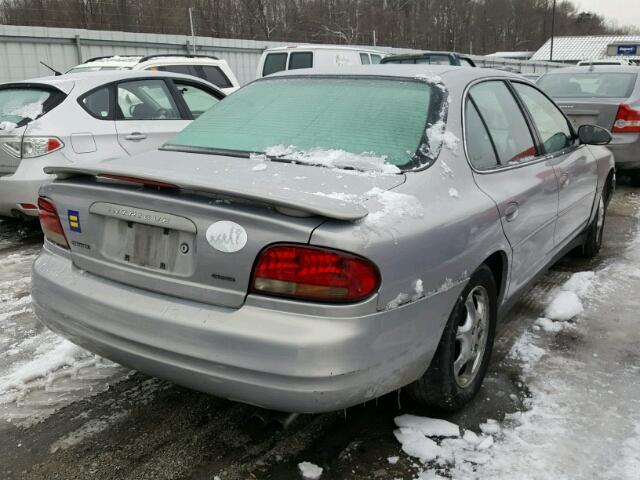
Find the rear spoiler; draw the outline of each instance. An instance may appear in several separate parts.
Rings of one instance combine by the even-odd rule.
[[[152,177],[135,172],[132,168],[121,170],[113,168],[102,168],[59,166],[44,167],[44,172],[48,174],[54,174],[61,180],[70,179],[76,177],[85,177],[113,179],[142,184],[149,186],[182,189],[242,199],[273,206],[283,213],[293,215],[299,214],[316,215],[332,219],[351,222],[360,220],[367,216],[369,212],[363,205],[322,195],[291,189],[276,188],[272,191],[265,192],[264,188],[257,188],[251,185],[235,186],[221,179],[210,179],[205,183],[200,179],[193,176],[182,176],[178,178],[165,178],[161,176]]]

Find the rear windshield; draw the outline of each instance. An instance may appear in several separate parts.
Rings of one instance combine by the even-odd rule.
[[[416,161],[416,152],[422,143],[428,114],[440,109],[432,105],[431,92],[435,90],[427,83],[403,79],[355,78],[306,78],[269,79],[254,82],[214,106],[175,137],[166,147],[186,151],[199,149],[262,153],[287,158],[289,153],[296,152],[296,161],[307,152],[341,151],[355,156],[362,155],[377,158],[390,165],[403,166]]]
[[[64,100],[65,95],[59,91],[54,89],[26,88],[5,88],[0,90],[0,123],[13,124],[17,126],[22,126],[36,119],[45,114]]]
[[[549,95],[556,98],[567,98],[571,97],[576,98],[582,97],[611,98],[624,98],[630,96],[634,88],[637,77],[636,73],[612,73],[586,72],[584,73],[556,73],[545,75],[537,81],[537,85],[541,88]]]

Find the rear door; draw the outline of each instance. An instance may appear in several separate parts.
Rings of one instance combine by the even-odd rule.
[[[120,145],[131,155],[158,148],[178,132],[188,125],[190,116],[185,110],[183,105],[178,102],[168,80],[155,78],[119,82],[116,86],[116,129]]]
[[[597,187],[597,165],[595,159],[586,146],[579,146],[567,120],[558,107],[536,88],[528,84],[513,82],[514,87],[529,113],[536,128],[541,144],[542,149],[553,166],[559,183],[559,195],[558,216],[555,235],[555,243],[559,247],[567,243],[583,230],[590,217]]]
[[[494,200],[500,213],[502,226],[513,252],[513,262],[509,291],[517,291],[549,262],[554,250],[554,235],[558,204],[558,184],[552,163],[537,149],[533,133],[528,124],[525,115],[507,83],[501,80],[492,80],[479,83],[470,88],[465,108],[465,131],[467,154],[474,169],[474,177],[478,186]]]

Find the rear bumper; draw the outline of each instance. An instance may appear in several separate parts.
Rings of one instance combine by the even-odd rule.
[[[618,133],[613,135],[613,141],[607,146],[614,155],[616,167],[619,170],[640,170],[640,134],[630,133],[622,134]]]
[[[339,410],[382,395],[414,381],[425,371],[436,349],[444,326],[463,285],[393,310],[352,317],[322,317],[265,308],[263,298],[250,296],[240,309],[229,309],[180,299],[127,286],[78,270],[69,259],[51,252],[57,248],[46,245],[33,267],[33,301],[35,313],[44,324],[81,346],[124,365],[185,386],[226,398],[281,411],[310,413]]]
[[[38,209],[24,209],[20,204],[28,204],[37,205],[38,193],[41,186],[51,181],[54,176],[43,173],[43,168],[55,162],[56,158],[59,154],[54,153],[40,158],[28,159],[22,160],[17,170],[12,174],[0,177],[0,216],[12,217],[19,213],[28,216],[38,216]]]

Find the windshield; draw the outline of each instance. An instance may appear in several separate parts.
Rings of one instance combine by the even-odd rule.
[[[22,126],[38,118],[59,104],[64,98],[64,94],[56,90],[52,90],[39,88],[6,88],[0,90],[0,122],[6,127],[10,125],[17,126]]]
[[[186,151],[199,149],[262,153],[270,156],[317,164],[330,157],[335,160],[334,165],[345,159],[350,163],[365,159],[369,163],[379,160],[382,164],[403,166],[415,161],[418,148],[422,143],[427,117],[431,108],[431,86],[424,82],[400,79],[360,78],[306,78],[266,79],[248,85],[214,106],[175,137],[166,147]]]
[[[612,73],[586,72],[584,73],[556,73],[545,75],[536,83],[550,96],[556,98],[578,98],[582,97],[589,98],[625,98],[630,96],[635,85],[637,74],[633,73]]]

